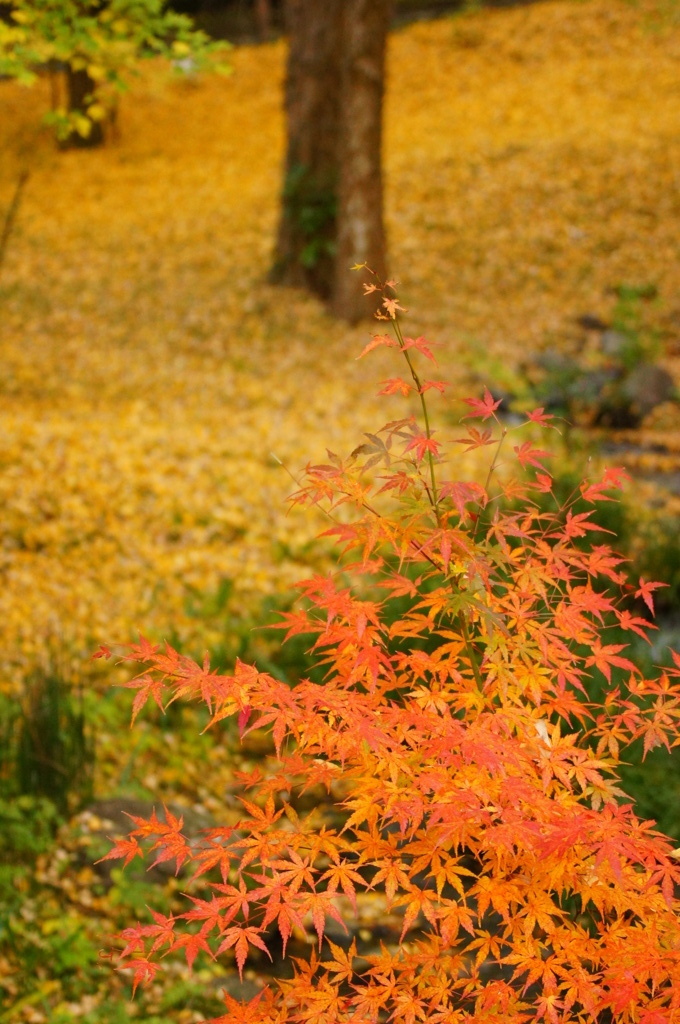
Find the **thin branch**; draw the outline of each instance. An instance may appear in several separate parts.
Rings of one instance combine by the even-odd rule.
[[[6,214],[0,238],[0,270],[1,272],[10,237],[18,214],[22,193],[30,175],[28,169],[24,168],[19,175],[12,199]]]

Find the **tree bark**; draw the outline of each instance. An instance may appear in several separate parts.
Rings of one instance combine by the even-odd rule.
[[[271,279],[279,283],[303,287],[325,300],[333,313],[354,322],[371,311],[361,292],[360,280],[348,270],[354,262],[365,262],[382,275],[385,267],[385,241],[382,217],[381,150],[381,123],[386,39],[391,4],[388,0],[287,0],[285,9],[289,48],[285,97],[288,137],[279,227]]]
[[[334,314],[350,321],[358,321],[371,310],[363,293],[361,275],[348,273],[351,265],[366,263],[384,280],[386,276],[381,163],[382,137],[382,112],[387,34],[391,4],[389,0],[345,0],[344,11],[341,84],[342,112],[338,142],[339,177],[335,276],[330,308]]]
[[[324,299],[330,298],[334,280],[338,172],[337,153],[337,132],[340,113],[340,63],[339,42],[342,24],[342,0],[286,0],[285,15],[289,46],[285,95],[288,137],[278,234],[272,278],[279,283],[306,288]]]
[[[271,0],[254,0],[254,12],[258,35],[261,41],[265,42],[272,38],[272,19]]]

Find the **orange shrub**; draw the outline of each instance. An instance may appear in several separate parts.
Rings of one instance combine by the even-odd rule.
[[[647,680],[618,643],[606,642],[610,625],[646,637],[653,627],[630,603],[633,589],[652,613],[654,583],[632,588],[589,513],[541,512],[534,497],[552,492],[545,452],[520,435],[550,424],[540,408],[520,427],[504,427],[491,394],[467,400],[462,435],[450,442],[432,429],[426,395],[446,383],[420,378],[414,359],[433,355],[425,339],[404,337],[392,283],[377,284],[390,334],[377,334],[364,351],[386,344],[400,351],[409,372],[383,383],[382,393],[400,392],[420,405],[422,421],[411,415],[382,427],[344,460],[329,452],[327,464],[310,466],[295,502],[323,504],[333,522],[328,531],[355,560],[335,576],[314,577],[300,585],[304,606],[284,617],[287,636],[306,633],[327,674],[322,685],[303,680],[292,688],[240,661],[229,677],[142,640],[124,656],[146,667],[126,685],[135,689],[133,718],[149,698],[162,707],[177,699],[204,701],[215,724],[236,715],[241,734],[255,727],[272,730],[277,762],[239,777],[244,786],[243,819],[189,842],[177,817],[134,819],[135,829],[108,857],[174,859],[205,885],[204,899],[192,896],[186,912],[130,927],[121,934],[120,966],[134,969],[134,985],[152,979],[165,952],[182,949],[190,965],[200,950],[214,958],[231,950],[241,973],[251,947],[267,952],[266,932],[276,926],[285,946],[294,930],[310,927],[317,935],[307,959],[296,960],[293,976],[244,1004],[227,995],[224,1022],[439,1022],[449,1024],[533,1021],[662,1024],[680,1020],[680,932],[676,892],[680,871],[671,842],[637,817],[617,780],[624,749],[641,737],[645,748],[679,745],[680,664]],[[355,941],[342,946],[324,939],[327,917],[343,921],[338,906],[377,889],[404,916],[400,944],[358,957]],[[333,791],[345,823],[332,828],[313,811],[297,813],[290,793],[320,784]],[[455,452],[485,446],[492,452],[486,484],[455,478]],[[621,472],[608,468],[599,482],[584,482],[580,496],[595,507],[620,483]],[[361,580],[361,592],[343,584],[348,572]],[[592,696],[604,681],[603,699]]]

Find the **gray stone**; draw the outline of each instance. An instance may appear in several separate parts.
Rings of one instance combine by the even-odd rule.
[[[570,400],[594,406],[607,394],[619,377],[619,371],[614,368],[585,371],[574,381],[569,390]]]
[[[97,835],[111,839],[125,836],[136,826],[129,816],[149,819],[155,809],[159,821],[165,821],[163,803],[120,797],[100,800],[91,804],[76,817],[90,835]],[[168,809],[174,816],[184,818],[182,832],[190,842],[198,837],[201,831],[214,826],[214,821],[207,812],[193,807],[187,808],[171,804]],[[169,876],[174,876],[177,872],[175,860],[164,861],[148,869],[135,859],[126,869],[130,877],[140,877],[157,884],[163,884]],[[121,866],[122,862],[108,860],[93,865],[96,871],[106,884],[111,884],[111,870]],[[96,828],[91,828],[90,819],[94,816],[99,822]],[[180,876],[185,872],[180,868]]]
[[[262,991],[263,985],[252,978],[245,977],[241,980],[235,970],[234,973],[215,980],[213,985],[217,993],[225,992],[239,1001],[244,1003],[249,1001]]]
[[[576,364],[574,358],[564,353],[550,349],[545,351],[537,353],[529,359],[529,365],[533,364],[537,366],[541,369],[549,373],[562,373],[572,370]]]
[[[614,359],[621,359],[629,348],[631,343],[630,338],[621,332],[614,329],[608,329],[603,332],[600,341],[600,348],[604,355]]]
[[[640,363],[627,374],[622,383],[622,391],[625,397],[629,401],[633,411],[638,417],[643,418],[655,407],[674,398],[676,393],[674,381],[671,375],[662,367],[652,364]]]

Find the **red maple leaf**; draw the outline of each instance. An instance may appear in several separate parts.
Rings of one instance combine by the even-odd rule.
[[[207,942],[203,929],[196,933],[183,933],[176,938],[169,952],[174,952],[180,949],[184,949],[187,965],[191,969],[199,952],[205,952],[212,960],[215,956]]]
[[[397,377],[386,380],[382,384],[381,390],[377,393],[380,395],[386,395],[398,393],[406,397],[410,392],[414,390],[414,385],[401,378]]]
[[[406,337],[404,340],[403,350],[416,349],[429,360],[436,364],[436,360],[431,350],[430,345],[422,335],[417,338]]]
[[[605,493],[609,490],[622,488],[624,481],[629,480],[630,476],[624,469],[616,467],[607,467],[600,481],[592,483],[585,481],[581,484],[581,494],[584,499],[591,502],[602,501],[610,501],[614,500],[611,495]]]
[[[423,394],[433,389],[438,391],[442,394],[444,394],[449,386],[448,381],[436,380],[425,380],[421,382],[420,393]]]
[[[95,862],[96,864],[113,859],[125,858],[123,866],[127,866],[134,858],[139,856],[143,858],[144,854],[136,839],[132,837],[128,837],[122,839],[115,843],[114,847],[101,858]]]
[[[440,444],[432,438],[423,433],[417,435],[411,439],[404,449],[407,452],[415,449],[416,453],[416,459],[421,462],[427,453],[431,454],[436,457],[440,454]]]
[[[129,969],[133,971],[133,978],[132,993],[133,999],[139,984],[148,985],[154,978],[159,969],[159,965],[145,958],[135,958],[125,963],[124,967],[119,969]]]
[[[254,946],[266,953],[271,961],[271,955],[257,928],[244,926],[233,926],[226,929],[221,943],[217,951],[216,955],[230,948],[234,948],[239,976],[243,978],[243,969],[248,953],[249,946]]]
[[[604,674],[608,681],[611,681],[611,667],[615,666],[630,670],[634,672],[636,668],[635,664],[626,658],[619,656],[620,651],[627,649],[627,645],[623,644],[606,645],[602,645],[598,639],[592,645],[593,654],[585,660],[586,667],[595,666]]]
[[[550,422],[554,417],[549,414],[545,414],[544,407],[540,407],[526,414],[528,420],[540,426],[551,426]]]
[[[551,457],[551,453],[540,449],[534,449],[530,442],[525,442],[521,445],[513,448],[518,460],[523,467],[530,465],[542,470],[544,469],[542,460]]]
[[[362,358],[371,351],[378,347],[383,346],[395,348],[398,347],[398,342],[389,335],[381,334],[377,334],[372,336],[371,340],[365,347],[357,358],[358,359]]]
[[[493,416],[502,403],[501,399],[495,400],[488,388],[484,388],[483,399],[467,398],[463,399],[464,403],[471,407],[473,411],[463,418],[476,418],[481,417],[483,421]]]
[[[639,580],[639,589],[635,591],[635,597],[641,597],[652,614],[654,614],[654,606],[652,594],[654,590],[668,586],[666,583],[654,582],[645,582],[642,577]]]

